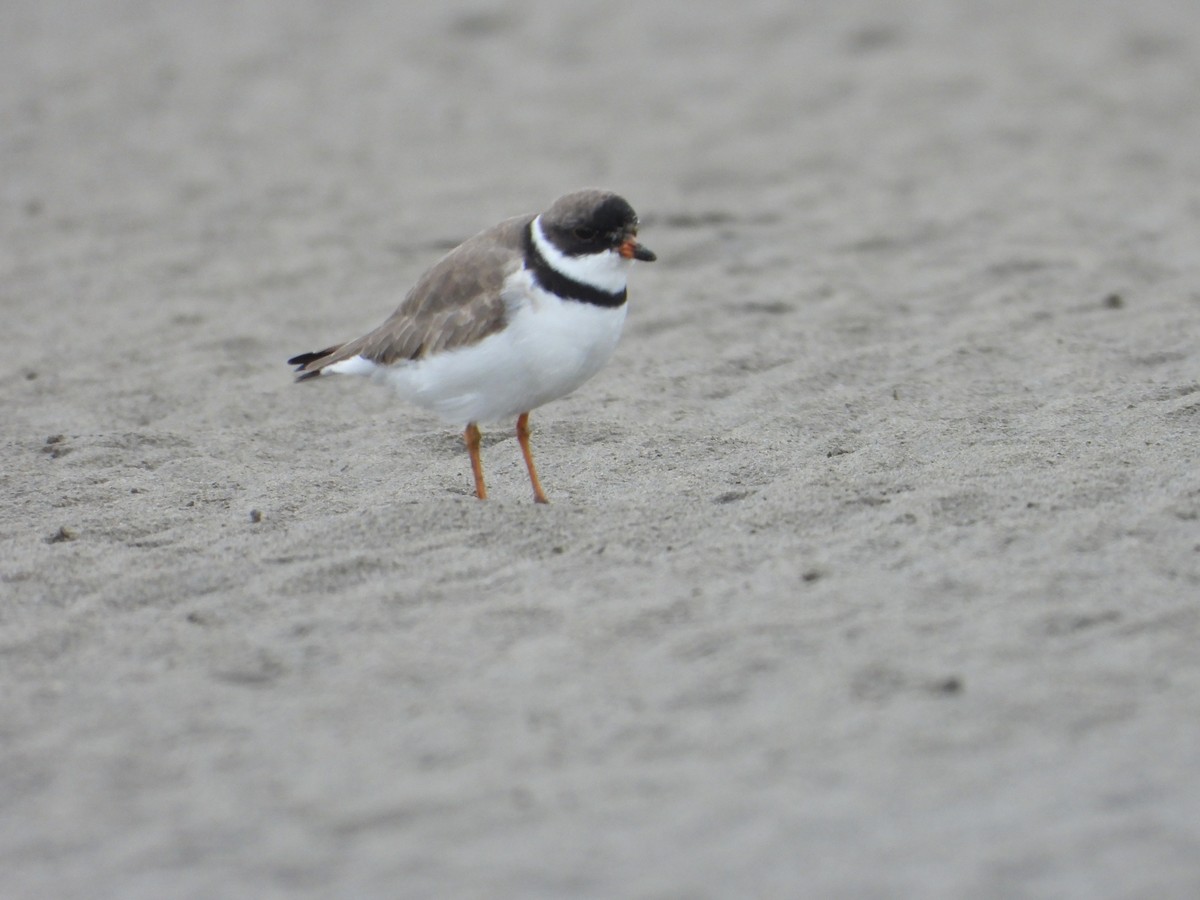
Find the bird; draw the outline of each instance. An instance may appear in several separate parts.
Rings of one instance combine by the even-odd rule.
[[[289,358],[301,382],[326,374],[359,375],[394,388],[403,397],[461,429],[471,465],[476,498],[486,501],[488,494],[482,465],[480,425],[516,419],[516,433],[536,503],[548,503],[530,450],[530,412],[579,388],[607,363],[615,351],[627,313],[627,275],[634,261],[651,262],[658,257],[638,240],[639,218],[626,199],[608,190],[588,189],[562,195],[541,213],[508,218],[461,243],[433,265],[418,279],[394,313],[375,329],[355,340]]]

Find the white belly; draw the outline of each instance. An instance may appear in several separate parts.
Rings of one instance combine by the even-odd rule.
[[[626,314],[627,305],[611,308],[561,298],[537,289],[528,293],[525,288],[522,301],[511,305],[508,326],[477,344],[390,367],[379,366],[357,357],[329,368],[334,371],[368,375],[397,389],[402,395],[453,424],[464,426],[470,422],[486,423],[507,420],[570,393],[598,372],[615,352]]]

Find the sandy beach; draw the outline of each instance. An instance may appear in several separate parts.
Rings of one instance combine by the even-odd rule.
[[[0,14],[0,321],[0,894],[7,898],[791,898],[1195,898],[1200,891],[1200,24],[1193,3],[887,3],[501,4],[8,2]],[[632,272],[626,333],[610,366],[575,394],[534,413],[534,446],[550,506],[534,506],[512,429],[489,429],[483,445],[492,500],[476,501],[460,434],[377,386],[343,377],[296,384],[284,360],[375,327],[440,254],[482,228],[587,185],[615,189],[634,204],[658,261]]]

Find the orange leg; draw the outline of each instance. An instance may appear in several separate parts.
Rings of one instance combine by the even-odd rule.
[[[464,438],[469,454],[474,478],[477,498],[481,500],[487,500],[487,492],[484,477],[480,452],[481,434],[477,424],[473,422],[468,424],[464,433]]]
[[[529,413],[525,412],[520,415],[517,422],[517,435],[528,471],[533,489],[535,502],[544,504],[548,502],[538,477],[530,447],[530,431],[528,425]]]

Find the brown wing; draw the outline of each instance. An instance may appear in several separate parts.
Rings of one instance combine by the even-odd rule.
[[[361,338],[317,354],[307,354],[294,358],[301,372],[311,375],[331,364],[359,355],[383,365],[418,359],[433,353],[473,344],[502,328],[506,320],[506,309],[501,293],[505,279],[523,264],[523,234],[533,217],[526,216],[504,221],[459,245],[426,272],[408,294],[397,310],[380,326]]]

